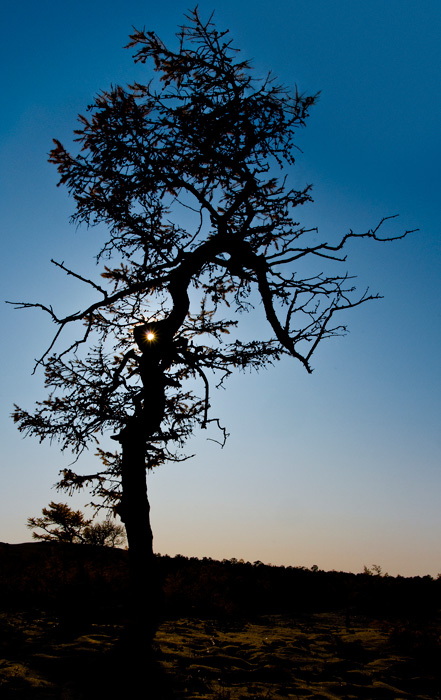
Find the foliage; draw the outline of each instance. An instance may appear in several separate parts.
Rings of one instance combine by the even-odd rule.
[[[98,546],[115,547],[119,547],[125,544],[126,539],[125,534],[124,527],[118,524],[109,518],[108,518],[103,521],[93,523],[84,528],[83,533],[84,543]]]
[[[83,513],[79,510],[75,511],[64,503],[56,503],[52,501],[47,508],[42,509],[42,517],[34,517],[28,518],[27,525],[29,529],[35,528],[42,529],[44,533],[33,532],[32,537],[38,540],[67,543],[80,543],[111,547],[121,546],[125,541],[124,528],[108,518],[102,522],[93,523],[91,519],[86,519]]]
[[[163,590],[166,616],[171,617],[200,616],[206,619],[248,618],[268,614],[302,615],[307,612],[343,611],[351,616],[369,615],[378,620],[388,620],[394,625],[387,630],[399,629],[398,621],[404,621],[436,620],[440,596],[441,582],[428,577],[367,577],[361,574],[332,571],[312,572],[304,567],[256,566],[250,563],[234,564],[214,560],[156,555]],[[117,610],[128,589],[128,552],[124,549],[101,547],[96,548],[36,542],[19,545],[0,544],[0,595],[4,605],[14,602],[20,610],[23,604],[38,605],[43,600],[69,606],[82,595],[80,605],[93,600],[93,605],[114,605]]]
[[[365,575],[381,577],[384,576],[384,577],[388,577],[390,575],[386,572],[384,574],[381,565],[373,564],[370,568],[365,565],[364,564],[363,571]]]
[[[101,502],[119,513],[127,529],[130,550],[140,552],[151,535],[144,471],[168,460],[183,460],[182,446],[198,425],[205,429],[212,420],[220,429],[220,443],[228,436],[210,410],[212,384],[219,386],[237,369],[258,370],[289,354],[310,373],[313,355],[323,340],[345,333],[340,314],[379,296],[368,291],[357,293],[345,264],[347,244],[355,239],[392,240],[394,236],[380,235],[385,219],[372,229],[358,233],[351,230],[334,241],[298,224],[296,210],[311,199],[310,186],[292,188],[287,180],[295,160],[297,130],[303,127],[317,96],[291,92],[270,75],[262,79],[254,78],[249,61],[241,59],[226,32],[218,32],[211,19],[204,22],[195,8],[179,32],[176,49],[168,48],[154,32],[135,31],[129,40],[136,64],[153,64],[154,76],[126,87],[116,86],[98,95],[75,131],[80,150],[72,155],[57,139],[49,157],[76,204],[73,222],[108,231],[97,245],[97,261],[104,265],[100,281],[88,279],[57,261],[53,264],[88,287],[94,299],[81,310],[60,318],[51,306],[20,301],[18,308],[37,307],[47,312],[59,329],[37,365],[43,367],[48,395],[32,413],[17,406],[13,417],[22,433],[56,441],[78,454],[108,431],[121,448],[114,453],[99,448],[103,469],[86,475],[65,469],[58,485],[67,491],[88,486]],[[240,315],[257,307],[265,315],[266,331],[260,323],[257,337],[251,339],[241,333]],[[71,326],[78,329],[73,342],[56,349],[61,333]]]
[[[44,535],[34,531],[32,534],[33,539],[48,541],[55,541],[67,543],[77,543],[84,542],[83,531],[92,521],[86,520],[84,515],[80,510],[74,511],[66,503],[56,503],[52,501],[47,508],[42,509],[42,517],[33,518],[35,517],[28,518],[27,525],[28,529],[37,528],[44,530]]]

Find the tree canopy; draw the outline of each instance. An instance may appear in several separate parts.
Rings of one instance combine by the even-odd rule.
[[[235,369],[260,369],[288,355],[312,372],[312,357],[323,340],[345,333],[342,313],[379,296],[355,289],[353,277],[346,271],[346,247],[351,239],[392,240],[395,236],[382,235],[385,219],[369,231],[343,233],[337,241],[299,224],[297,210],[312,199],[309,184],[298,190],[289,183],[296,152],[296,137],[318,97],[288,90],[271,75],[255,78],[250,62],[242,58],[226,32],[217,30],[211,18],[204,22],[196,9],[189,13],[172,49],[153,32],[135,30],[127,47],[134,51],[134,62],[152,67],[145,80],[103,91],[93,100],[75,132],[79,150],[72,155],[57,139],[49,157],[76,206],[72,222],[97,228],[97,261],[103,266],[100,281],[89,279],[58,261],[53,264],[89,287],[94,298],[88,306],[61,318],[52,306],[23,302],[18,307],[38,307],[48,313],[58,328],[51,344],[36,365],[43,367],[49,395],[32,412],[16,407],[14,417],[22,433],[58,440],[62,448],[79,453],[109,430],[122,449],[114,453],[99,448],[103,469],[84,476],[64,469],[59,485],[67,490],[89,485],[103,502],[118,511],[126,525],[130,548],[142,550],[142,542],[134,543],[139,523],[129,532],[134,513],[145,512],[144,536],[149,537],[148,504],[145,496],[145,470],[167,461],[182,459],[181,449],[197,425],[203,428],[217,417],[210,412],[211,385],[220,386]],[[262,309],[267,325],[251,340],[241,333],[241,315],[258,307]],[[67,327],[79,327],[74,341],[63,345],[60,336]],[[220,427],[220,443],[226,438],[225,428]]]
[[[42,509],[42,516],[28,518],[26,526],[30,529],[42,529],[43,534],[33,530],[32,535],[33,539],[55,542],[74,544],[90,544],[99,546],[116,547],[125,543],[124,528],[109,518],[103,521],[94,523],[91,519],[86,519],[83,512],[79,510],[74,510],[64,503],[58,503],[51,501],[48,507]]]
[[[83,513],[79,510],[75,511],[64,503],[58,503],[51,501],[48,507],[42,509],[42,516],[28,518],[27,525],[29,529],[35,528],[43,530],[43,534],[33,531],[32,536],[34,539],[46,541],[54,541],[73,544],[83,542],[83,529],[91,525],[92,519],[86,519]]]

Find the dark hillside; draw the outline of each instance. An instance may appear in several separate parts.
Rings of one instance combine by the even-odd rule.
[[[305,569],[301,567],[280,567],[227,560],[222,561],[157,555],[157,563],[164,593],[164,613],[168,618],[182,615],[213,616],[250,616],[262,614],[294,614],[346,610],[348,614],[361,613],[380,618],[431,616],[440,608],[441,579],[433,580],[430,576],[408,578]],[[3,608],[31,605],[48,606],[54,605],[85,606],[92,609],[115,607],[124,599],[128,589],[127,551],[100,547],[51,543],[31,543],[12,545],[1,543],[0,548],[0,593]]]
[[[115,603],[117,596],[125,591],[128,585],[127,552],[123,550],[87,545],[76,545],[42,542],[9,545],[0,542],[0,594],[3,608],[18,606],[37,605],[43,607],[62,604],[91,607]]]

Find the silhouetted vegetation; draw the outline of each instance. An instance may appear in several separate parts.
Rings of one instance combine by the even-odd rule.
[[[47,542],[18,545],[0,544],[0,696],[39,700],[67,696],[74,700],[119,694],[132,698],[141,692],[155,700],[178,699],[282,700],[287,697],[325,698],[350,696],[375,698],[414,697],[433,700],[441,688],[440,604],[441,580],[429,576],[410,578],[349,573],[297,567],[281,567],[237,561],[158,556],[157,561],[162,583],[164,605],[154,658],[127,657],[118,641],[125,623],[125,612],[120,603],[129,592],[128,552],[116,549]]]
[[[35,528],[43,530],[43,534],[33,530],[32,535],[33,539],[45,541],[54,541],[68,543],[76,543],[83,542],[83,530],[92,523],[92,519],[86,520],[84,514],[79,510],[75,511],[64,503],[56,503],[52,501],[47,508],[42,508],[42,516],[38,517],[30,517],[27,521],[27,527],[31,529]]]
[[[441,580],[430,577],[375,576],[333,571],[312,570],[302,567],[287,567],[237,561],[188,558],[180,555],[173,557],[157,555],[156,560],[163,596],[163,615],[167,617],[188,616],[230,618],[250,617],[266,614],[298,614],[345,610],[350,618],[353,614],[363,614],[382,619],[418,618],[435,614],[440,605]],[[128,555],[126,551],[82,545],[38,543],[18,545],[0,544],[0,600],[26,604],[69,604],[76,598],[80,606],[91,600],[99,609],[101,595],[104,607],[112,604],[117,608],[127,593],[128,579]]]
[[[126,541],[126,539],[124,527],[118,524],[114,520],[107,518],[103,521],[93,522],[84,529],[83,534],[84,543],[97,546],[114,547],[120,547],[124,545]]]
[[[33,539],[51,542],[57,542],[74,544],[79,543],[110,547],[117,547],[125,544],[125,532],[123,527],[109,518],[104,521],[95,522],[91,519],[86,519],[81,510],[74,511],[66,504],[52,501],[47,508],[42,508],[42,516],[28,518],[27,525],[29,529],[42,529],[43,533],[32,531]]]
[[[122,518],[127,532],[131,567],[133,618],[147,625],[149,603],[157,596],[145,470],[184,457],[181,450],[196,427],[219,426],[222,444],[228,434],[211,413],[210,387],[222,385],[233,371],[263,369],[285,355],[293,357],[310,373],[313,354],[322,341],[345,333],[340,314],[378,297],[377,293],[357,293],[346,265],[347,244],[358,238],[381,241],[404,237],[381,234],[385,219],[369,231],[348,232],[337,239],[317,238],[317,229],[307,230],[297,222],[297,208],[311,200],[310,186],[290,187],[287,176],[295,161],[297,129],[302,128],[317,97],[287,90],[272,77],[254,78],[249,61],[242,59],[225,32],[219,32],[211,20],[203,21],[197,10],[189,13],[186,25],[179,30],[176,49],[168,48],[154,32],[134,31],[129,44],[136,63],[153,65],[152,80],[100,92],[74,132],[81,150],[72,156],[57,139],[49,157],[77,206],[72,221],[108,231],[104,240],[97,243],[97,260],[105,263],[98,282],[55,261],[54,265],[89,288],[94,299],[80,310],[61,318],[51,305],[20,302],[17,307],[43,309],[59,329],[36,365],[44,369],[48,398],[30,412],[17,406],[13,417],[23,434],[53,440],[78,455],[102,433],[110,431],[120,450],[115,453],[100,450],[102,469],[85,475],[66,468],[58,485],[68,491],[85,487]],[[267,327],[252,340],[242,338],[238,312],[251,311],[256,305],[263,310]],[[74,341],[59,345],[60,335],[68,326]]]

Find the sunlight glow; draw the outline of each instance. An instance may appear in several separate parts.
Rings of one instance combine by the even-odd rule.
[[[151,331],[146,334],[146,337],[149,342],[150,341],[154,340],[155,336],[155,334]]]

